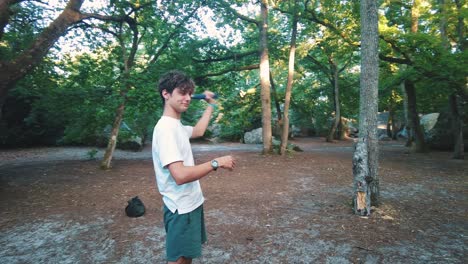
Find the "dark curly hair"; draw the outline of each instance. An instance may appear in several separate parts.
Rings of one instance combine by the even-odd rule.
[[[193,80],[183,72],[177,70],[173,70],[166,73],[161,76],[158,83],[159,93],[163,101],[163,105],[165,104],[165,100],[162,94],[163,90],[166,90],[171,95],[174,89],[178,88],[184,93],[188,93],[192,94],[195,89],[195,84]]]

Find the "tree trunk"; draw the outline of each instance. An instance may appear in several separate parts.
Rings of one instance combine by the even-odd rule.
[[[270,89],[269,72],[270,74],[269,66],[268,43],[268,0],[262,0],[261,7],[262,23],[259,23],[260,29],[260,45],[261,49],[260,64],[260,75],[261,91],[262,109],[263,151],[264,154],[272,152],[272,138],[271,115],[271,100]]]
[[[360,107],[359,130],[359,138],[353,156],[354,194],[353,200],[354,202],[354,212],[359,215],[370,215],[371,205],[378,205],[380,192],[378,173],[378,150],[377,127],[378,95],[378,22],[378,12],[377,1],[371,0],[362,0],[360,4],[361,22],[361,60],[360,91]]]
[[[333,81],[334,89],[334,100],[335,114],[335,118],[333,123],[326,140],[328,142],[333,142],[337,128],[341,119],[340,108],[339,94],[338,77],[338,68],[336,64],[334,63],[332,59],[330,59],[330,63],[333,70],[334,78],[333,76],[334,83]]]
[[[406,131],[407,135],[407,137],[405,145],[406,147],[410,147],[411,146],[413,141],[412,130],[411,130],[409,114],[408,107],[408,97],[406,91],[405,85],[405,81],[402,81],[400,84],[401,92],[402,90],[403,100],[404,120],[404,127]]]
[[[392,140],[396,140],[397,138],[397,134],[398,128],[396,124],[395,111],[393,103],[392,104],[389,110],[389,132],[389,136]]]
[[[104,157],[100,167],[103,169],[110,169],[111,167],[111,163],[114,151],[115,151],[116,146],[121,123],[122,122],[125,108],[126,101],[124,96],[124,99],[117,109],[113,125]]]
[[[132,42],[130,50],[127,56],[126,46],[123,38],[118,38],[122,51],[122,58],[124,63],[123,82],[123,87],[120,93],[122,101],[116,111],[116,115],[114,120],[111,134],[109,140],[107,148],[101,166],[102,169],[111,169],[111,161],[113,157],[113,153],[116,147],[121,121],[122,123],[126,103],[127,99],[127,92],[131,89],[131,85],[128,80],[130,79],[130,73],[135,61],[135,57],[138,50],[139,38],[139,33],[136,20],[129,17],[124,21],[128,24],[132,34]]]
[[[282,113],[279,101],[275,83],[271,71],[270,71],[269,75],[273,100],[275,105],[277,114],[277,118],[275,122],[276,123],[272,129],[272,133],[273,137],[281,134],[283,123]]]
[[[288,143],[289,129],[289,111],[290,101],[294,79],[294,74],[295,70],[294,66],[295,62],[296,38],[297,34],[297,25],[298,21],[297,16],[297,0],[294,3],[294,12],[293,17],[291,39],[289,56],[288,69],[288,76],[286,89],[285,96],[283,123],[281,139],[280,154],[285,155]]]
[[[273,77],[273,76],[270,70],[269,77],[271,86],[271,90],[273,94],[274,103],[276,108],[277,113],[277,117],[278,123],[281,123],[282,118],[282,114],[280,105],[276,88]]]
[[[405,90],[407,95],[408,103],[408,113],[410,128],[413,131],[415,140],[412,146],[413,151],[420,153],[423,153],[428,151],[427,145],[426,145],[424,137],[424,132],[422,127],[420,124],[419,115],[417,111],[416,94],[414,83],[409,79],[405,81]]]
[[[447,37],[447,5],[445,1],[446,0],[439,0],[440,20],[440,25],[439,23],[440,29],[440,33],[442,41],[442,47],[448,50],[450,49],[450,44]]]
[[[460,113],[462,111],[460,105],[461,98],[455,94],[450,95],[450,106],[452,118],[452,127],[454,138],[454,144],[453,159],[464,159],[464,150],[463,127],[463,119]]]
[[[411,9],[411,32],[414,33],[418,32],[418,23],[420,15],[420,1],[422,0],[413,0],[413,5]]]
[[[0,61],[0,110],[2,109],[6,97],[9,90],[15,86],[16,82],[21,79],[39,64],[46,55],[55,42],[68,31],[69,27],[81,21],[82,17],[79,11],[84,0],[70,0],[67,4],[63,12],[32,42],[31,46],[15,58],[10,61]],[[7,3],[4,7],[5,1],[0,2],[0,12],[3,12],[6,7],[8,9]],[[1,113],[3,111],[0,111],[0,119],[2,118]],[[8,23],[3,21],[3,17],[1,23]],[[18,1],[9,1],[13,3]]]
[[[416,129],[414,122],[415,122],[415,113],[412,113],[412,111],[416,111],[417,122],[419,125],[419,119],[415,102],[416,100],[416,95],[414,89],[414,85],[412,81],[404,80],[402,86],[404,96],[405,110],[405,121],[407,133],[407,140],[405,146],[409,147],[413,146],[414,141],[418,141],[420,142],[415,144],[420,146],[415,148],[420,150],[421,138],[417,139],[419,133]],[[411,23],[410,30],[413,34],[418,32],[418,28],[420,13],[419,11],[420,7],[420,0],[414,0],[411,10]],[[410,96],[412,101],[414,98],[414,105],[410,100]],[[408,95],[408,88],[411,93],[411,95]],[[411,87],[406,87],[409,85]],[[424,143],[424,139],[422,142]]]
[[[461,89],[457,89],[454,93],[450,95],[449,102],[450,110],[452,118],[452,127],[454,139],[453,156],[454,159],[464,159],[464,138],[463,134],[464,120],[464,109],[463,105],[465,104],[463,95],[464,91],[463,87]],[[464,22],[461,15],[458,15],[457,31],[458,37],[458,46],[460,51],[463,52],[465,44],[464,29],[465,29]],[[446,10],[445,1],[441,0],[441,9],[442,17],[446,19]],[[461,1],[457,0],[454,2],[456,3],[457,11],[461,13]],[[447,36],[441,34],[442,39],[442,43],[448,43]],[[466,83],[464,79],[461,79],[458,85],[466,87]],[[446,29],[442,29],[443,25],[444,27],[448,26],[441,21],[441,32]]]
[[[464,51],[467,41],[465,38],[465,30],[466,30],[464,21],[463,8],[463,2],[465,1],[459,0],[455,0],[457,10],[458,14],[458,21],[457,25],[458,45],[460,51]]]
[[[340,140],[344,140],[348,136],[346,131],[343,117],[341,117],[338,125],[338,139]]]

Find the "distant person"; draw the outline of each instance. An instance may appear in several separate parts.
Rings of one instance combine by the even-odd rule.
[[[235,165],[235,160],[230,156],[219,157],[201,164],[195,165],[189,139],[203,136],[207,128],[216,104],[213,93],[209,91],[204,92],[208,105],[195,126],[184,126],[181,122],[181,114],[187,111],[190,105],[191,97],[195,89],[195,85],[191,78],[179,71],[170,71],[162,76],[159,81],[159,93],[163,101],[164,112],[154,128],[152,146],[152,156],[155,169],[157,185],[162,197],[164,205],[163,210],[166,235],[166,254],[168,263],[191,263],[193,258],[201,257],[201,246],[206,240],[203,205],[204,199],[200,185],[199,179],[220,168],[232,170]]]

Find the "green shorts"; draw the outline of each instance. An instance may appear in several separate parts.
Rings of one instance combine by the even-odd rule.
[[[177,211],[173,214],[165,205],[163,209],[165,229],[166,231],[166,252],[167,260],[173,262],[182,257],[193,259],[201,256],[201,245],[207,241],[204,220],[203,204],[193,211],[185,214],[179,215]]]

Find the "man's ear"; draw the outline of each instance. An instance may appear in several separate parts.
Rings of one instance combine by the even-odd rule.
[[[162,92],[162,96],[166,99],[164,100],[168,100],[170,95],[169,91],[168,93],[166,89],[165,88]]]

